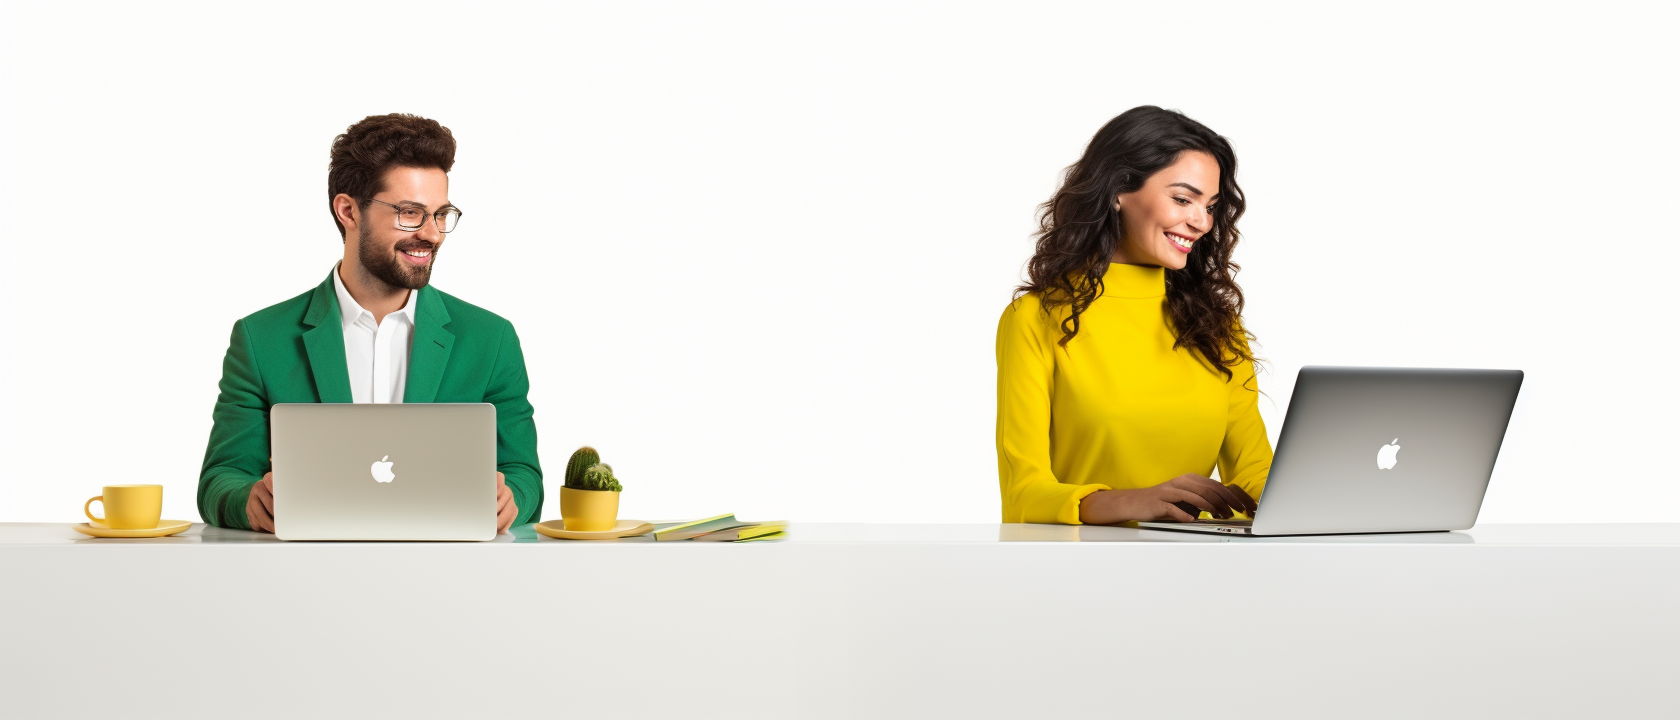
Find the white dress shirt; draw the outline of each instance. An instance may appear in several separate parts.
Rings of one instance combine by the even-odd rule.
[[[360,306],[349,293],[335,267],[333,278],[341,314],[347,366],[353,403],[403,403],[407,368],[413,334],[415,309],[419,292],[411,289],[404,307],[387,315],[376,324],[372,314]]]

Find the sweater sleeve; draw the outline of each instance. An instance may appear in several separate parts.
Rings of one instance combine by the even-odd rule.
[[[235,324],[225,358],[218,396],[212,415],[213,425],[202,465],[197,494],[199,514],[208,523],[219,527],[250,529],[245,508],[251,489],[269,469],[268,400],[245,326],[243,319]]]
[[[1217,462],[1222,482],[1239,486],[1258,501],[1265,486],[1273,456],[1266,429],[1258,409],[1258,385],[1254,363],[1248,362],[1232,367],[1233,377],[1228,381],[1229,397],[1226,429]]]
[[[1054,380],[1054,345],[1043,328],[1049,320],[1036,297],[1028,294],[1011,303],[1000,319],[996,341],[997,373],[996,444],[998,453],[1003,522],[1080,524],[1079,505],[1084,496],[1110,487],[1098,484],[1076,485],[1059,482],[1052,471],[1050,451],[1051,392]]]

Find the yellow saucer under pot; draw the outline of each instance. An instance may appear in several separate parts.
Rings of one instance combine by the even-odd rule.
[[[564,529],[563,520],[552,520],[532,525],[536,532],[548,537],[567,540],[599,540],[634,537],[646,534],[654,529],[654,525],[650,522],[639,520],[618,520],[611,529],[600,531],[575,531]]]

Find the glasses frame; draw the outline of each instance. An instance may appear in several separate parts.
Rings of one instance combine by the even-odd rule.
[[[427,218],[431,219],[440,234],[448,234],[456,228],[444,229],[446,224],[437,217],[443,215],[452,210],[456,215],[455,224],[457,228],[464,213],[460,208],[450,205],[440,208],[437,212],[424,216],[420,224],[411,227],[403,225],[401,219],[401,214],[405,207],[369,197],[367,201],[381,204],[392,208],[397,211],[394,221],[396,227],[401,230],[408,231],[416,231],[424,227]]]

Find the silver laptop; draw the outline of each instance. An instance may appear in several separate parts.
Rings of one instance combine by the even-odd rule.
[[[491,404],[305,404],[274,404],[270,414],[276,536],[283,540],[491,540],[496,533],[496,413]]]
[[[1141,528],[1257,536],[1445,531],[1469,529],[1475,523],[1524,375],[1517,370],[1306,367],[1300,371],[1265,487],[1253,521],[1139,522]]]

